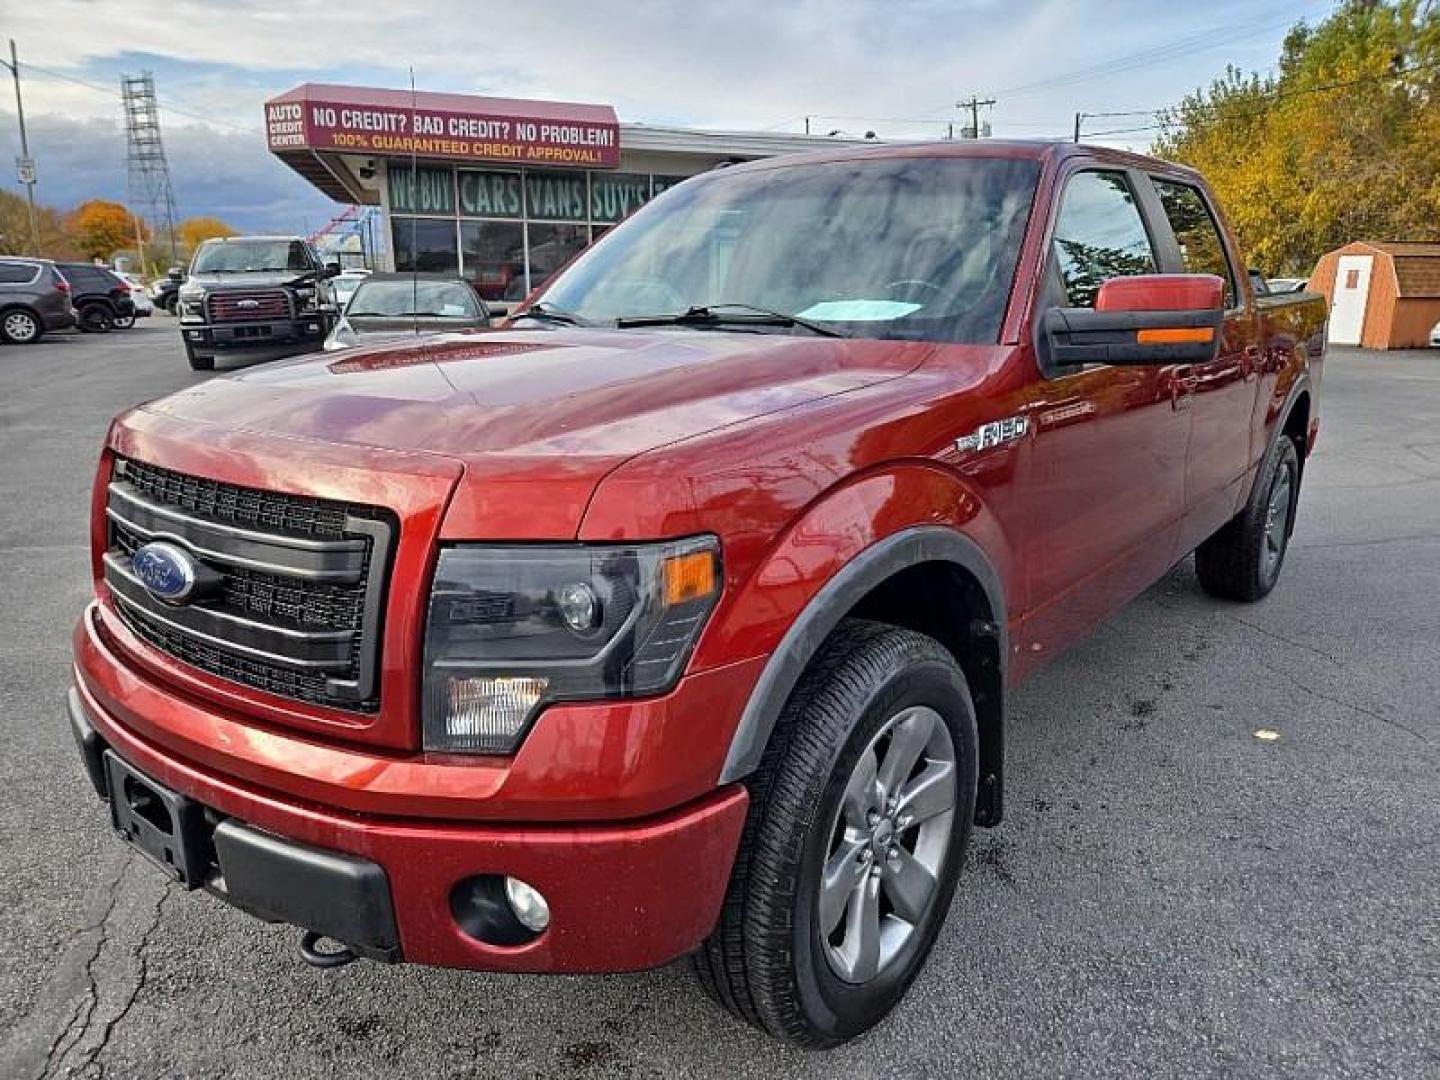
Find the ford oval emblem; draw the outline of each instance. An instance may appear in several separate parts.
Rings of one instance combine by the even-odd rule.
[[[150,594],[169,603],[183,603],[193,592],[197,579],[197,564],[193,557],[175,544],[157,541],[144,544],[135,551],[132,557],[132,568],[136,576]]]

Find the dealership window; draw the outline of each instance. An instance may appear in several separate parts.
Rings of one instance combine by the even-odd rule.
[[[459,268],[456,229],[456,222],[451,218],[442,219],[409,217],[393,219],[392,233],[395,269],[399,272],[456,273]]]
[[[594,174],[591,183],[591,219],[596,222],[614,223],[623,220],[649,200],[651,189],[651,177],[647,174]]]
[[[558,169],[542,170],[418,165],[403,158],[387,162],[395,270],[459,273],[474,282],[480,294],[490,301],[516,301],[547,279],[585,247],[658,195],[687,177]]]
[[[589,244],[589,226],[579,224],[543,223],[532,222],[527,225],[529,260],[530,288],[535,288],[547,280],[576,254]]]
[[[587,222],[588,218],[589,195],[588,190],[588,173],[533,171],[525,175],[526,215],[530,220]]]
[[[413,167],[408,163],[392,162],[388,171],[392,212],[430,215],[455,213],[455,173],[449,167]]]
[[[522,299],[527,291],[525,279],[524,227],[519,221],[481,221],[467,220],[460,223],[460,232],[464,275],[487,301],[510,301]]]
[[[516,172],[460,170],[458,174],[459,204],[461,216],[474,217],[520,219],[523,213],[523,190],[521,174]]]

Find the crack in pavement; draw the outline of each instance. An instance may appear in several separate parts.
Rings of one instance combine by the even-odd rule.
[[[1431,742],[1426,736],[1403,722],[1387,716],[1377,711],[1344,699],[1323,693],[1297,678],[1288,671],[1260,660],[1260,666],[1266,670],[1281,676],[1298,689],[1311,696],[1376,720],[1405,732],[1428,746]]]
[[[146,951],[152,936],[158,928],[162,919],[164,905],[171,893],[170,883],[166,882],[154,905],[153,915],[149,924],[142,933],[132,953],[132,958],[138,966],[138,976],[133,986],[125,996],[120,1009],[105,1023],[98,1042],[91,1050],[78,1068],[82,1071],[98,1063],[100,1077],[105,1077],[104,1063],[99,1061],[101,1053],[108,1047],[111,1036],[118,1025],[129,1013],[139,995],[148,983],[149,967]]]

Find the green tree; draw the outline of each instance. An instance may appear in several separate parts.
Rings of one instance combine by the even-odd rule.
[[[1275,76],[1246,75],[1231,67],[1206,89],[1196,91],[1162,117],[1163,131],[1154,148],[1157,154],[1195,166],[1209,178],[1252,262],[1269,273],[1308,272],[1321,253],[1357,239],[1440,239],[1440,7],[1415,0],[1349,0],[1319,26],[1298,25],[1285,37]]]

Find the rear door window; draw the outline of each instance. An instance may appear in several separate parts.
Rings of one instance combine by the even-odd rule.
[[[1191,186],[1168,180],[1155,178],[1154,185],[1180,250],[1186,273],[1209,274],[1221,277],[1225,282],[1225,305],[1227,309],[1237,306],[1235,282],[1218,225],[1198,190]]]
[[[1066,185],[1052,244],[1056,264],[1069,306],[1092,308],[1101,285],[1111,278],[1155,273],[1157,265],[1154,248],[1124,171],[1086,171],[1075,174]]]
[[[34,264],[0,262],[0,284],[28,284],[36,278],[38,267]]]

